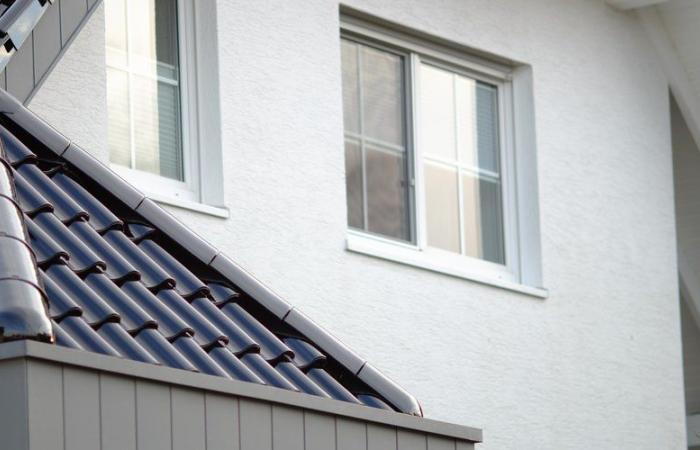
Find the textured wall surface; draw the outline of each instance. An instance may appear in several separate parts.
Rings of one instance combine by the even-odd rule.
[[[551,295],[544,300],[348,252],[343,248],[346,229],[338,9],[337,1],[317,0],[304,2],[219,0],[220,71],[226,203],[232,212],[228,220],[172,208],[179,217],[417,396],[429,417],[484,428],[484,449],[642,449],[682,449],[685,441],[668,98],[667,86],[637,19],[592,0],[443,0],[438,3],[415,0],[350,0],[347,4],[422,31],[533,65],[539,162],[544,281]],[[101,38],[79,39],[31,106],[67,133],[103,153],[104,118],[92,106],[95,98],[104,102],[104,73],[93,73],[93,57]],[[68,92],[80,76],[87,91]],[[99,13],[84,32],[98,32]]]

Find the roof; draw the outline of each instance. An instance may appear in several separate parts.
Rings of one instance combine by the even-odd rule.
[[[35,339],[78,350],[228,378],[422,416],[417,400],[264,285],[86,152],[50,127],[5,91],[0,90],[0,269],[0,340]]]

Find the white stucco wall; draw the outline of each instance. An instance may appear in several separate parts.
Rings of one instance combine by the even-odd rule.
[[[484,428],[484,449],[682,449],[685,439],[667,85],[635,16],[622,14],[594,0],[444,0],[438,3],[415,0],[349,0],[347,4],[396,22],[533,66],[537,117],[544,280],[551,296],[543,300],[344,251],[346,225],[339,42],[338,3],[332,0],[296,1],[219,1],[220,70],[226,204],[232,212],[228,220],[172,208],[179,217],[397,381],[420,400],[428,417]],[[56,105],[104,102],[104,92],[69,90],[76,71],[99,91],[104,85],[104,73],[85,73],[73,60],[90,60],[104,41],[80,37],[31,106],[74,138],[96,145],[98,155],[103,155],[104,120],[89,106],[62,111]]]

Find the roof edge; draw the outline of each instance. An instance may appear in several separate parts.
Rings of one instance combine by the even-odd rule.
[[[14,54],[33,31],[35,27],[43,15],[49,4],[53,4],[53,0],[16,0],[13,4],[8,7],[0,18],[0,43],[2,46],[0,49],[0,70],[3,70],[9,62]]]
[[[342,401],[313,396],[265,385],[261,385],[209,375],[129,360],[120,359],[104,355],[30,341],[19,341],[0,344],[0,362],[20,358],[24,358],[68,365],[186,387],[258,400],[334,415],[443,436],[475,443],[482,442],[483,434],[481,429],[374,408],[367,407]]]
[[[0,264],[0,342],[21,339],[32,339],[49,342],[53,342],[53,331],[45,301],[46,296],[41,286],[34,254],[29,244],[23,214],[16,200],[12,170],[6,159],[4,148],[0,143],[0,252],[8,258],[10,264]]]
[[[371,366],[362,372],[367,362],[330,333],[307,317],[231,259],[156,203],[150,199],[85,150],[69,140],[28,109],[7,92],[0,88],[0,113],[55,154],[62,157],[82,171],[85,175],[104,187],[158,228],[204,264],[212,268],[231,281],[272,314],[297,330],[308,338],[323,351],[381,395],[398,410],[407,414],[422,416],[422,410],[416,398]]]

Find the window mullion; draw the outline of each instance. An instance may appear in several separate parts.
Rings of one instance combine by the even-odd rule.
[[[358,90],[359,128],[362,175],[362,193],[363,215],[363,229],[369,232],[368,210],[367,187],[367,173],[366,150],[364,131],[364,113],[362,82],[362,49],[360,45],[357,45],[357,68]]]
[[[128,1],[124,3],[125,10],[126,40],[126,46],[127,68],[126,72],[127,76],[127,85],[129,108],[129,134],[130,156],[130,168],[135,169],[136,167],[136,155],[135,132],[134,109],[134,96],[133,92],[132,71],[131,36],[129,22],[129,3]]]
[[[413,145],[412,152],[412,162],[414,165],[414,190],[416,241],[417,247],[422,250],[426,248],[427,244],[427,237],[426,233],[427,223],[427,218],[425,212],[425,192],[423,168],[423,161],[420,137],[421,118],[420,113],[420,79],[419,74],[420,58],[416,53],[411,53],[409,62],[410,66],[411,80],[411,104],[413,121],[412,132]]]
[[[455,130],[455,158],[456,164],[453,166],[456,170],[456,177],[458,196],[458,203],[457,207],[458,215],[460,251],[461,254],[466,254],[466,243],[464,238],[465,232],[465,226],[463,216],[463,199],[464,195],[463,188],[461,181],[461,172],[459,158],[459,149],[462,137],[459,128],[459,114],[458,110],[459,106],[457,100],[457,75],[453,74],[452,76],[453,84],[453,106],[454,116],[453,118]]]

